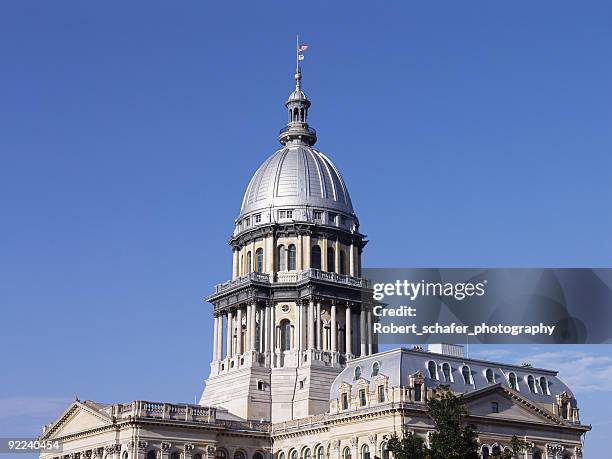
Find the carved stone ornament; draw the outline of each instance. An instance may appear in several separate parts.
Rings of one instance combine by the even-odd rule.
[[[194,445],[192,444],[185,444],[184,447],[184,451],[187,453],[189,453],[193,451],[194,449]]]
[[[142,452],[143,451],[145,451],[148,444],[147,442],[143,440],[139,440],[137,445],[137,449]]]
[[[340,440],[336,439],[334,441],[333,439],[332,445],[335,450],[339,450],[340,448],[341,443]]]
[[[377,439],[377,434],[373,433],[375,434],[370,434],[368,437],[368,442],[373,445],[376,445]]]
[[[216,451],[216,447],[212,445],[208,445],[206,450],[207,454],[208,457],[211,458],[215,457]]]
[[[102,447],[98,447],[100,448],[94,448],[93,451],[93,457],[96,458],[100,458],[103,456],[104,448]]]
[[[109,445],[104,448],[106,453],[109,454],[113,454],[115,450],[115,445]]]
[[[161,446],[162,451],[167,452],[170,450],[171,446],[171,444],[167,442],[163,442],[162,441]]]
[[[358,439],[357,437],[353,437],[350,439],[350,443],[353,448],[357,447],[358,445]]]
[[[583,455],[582,448],[578,446],[578,447],[575,448],[575,454],[576,458],[580,458],[584,456]]]
[[[91,458],[92,454],[92,451],[90,450],[86,450],[81,453],[81,457],[83,458],[87,458],[87,459]]]

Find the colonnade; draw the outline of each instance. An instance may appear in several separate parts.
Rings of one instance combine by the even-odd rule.
[[[374,340],[372,310],[367,306],[333,301],[325,303],[311,299],[307,301],[298,301],[295,305],[296,311],[289,311],[289,307],[280,302],[274,308],[271,303],[262,304],[254,301],[216,313],[214,317],[213,340],[213,360],[217,361],[252,352],[276,354],[285,351],[298,351],[317,350],[345,354],[349,359],[358,356],[366,356],[376,352]]]

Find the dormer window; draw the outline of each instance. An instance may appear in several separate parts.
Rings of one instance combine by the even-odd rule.
[[[245,227],[251,226],[250,225],[250,217],[248,217],[244,219],[244,223]]]
[[[367,401],[366,400],[366,393],[365,389],[361,389],[360,388],[359,393],[360,406],[366,406]]]
[[[536,389],[535,380],[533,376],[532,375],[528,375],[527,379],[527,383],[530,391],[532,393],[536,393]]]
[[[547,379],[544,377],[540,377],[539,381],[541,390],[542,390],[542,393],[546,395],[550,395]]]
[[[292,219],[293,217],[293,211],[291,210],[279,210],[278,213],[278,218],[281,219]]]
[[[261,223],[261,214],[255,214],[254,217],[254,223],[257,224]]]
[[[356,366],[354,372],[354,378],[355,380],[359,380],[361,377],[362,371],[360,366]]]
[[[429,361],[427,365],[428,370],[430,378],[436,380],[438,379],[437,370],[437,366],[435,362],[433,361]]]
[[[518,391],[518,382],[516,374],[513,372],[511,372],[508,378],[510,387],[514,390]]]
[[[445,380],[445,382],[452,382],[451,368],[449,363],[446,362],[442,364],[442,369]]]
[[[347,393],[343,393],[341,396],[341,402],[342,410],[348,410],[349,406],[348,399],[348,395]]]
[[[333,213],[329,213],[328,216],[328,223],[332,224],[336,224],[337,214]]]
[[[313,213],[313,219],[316,221],[322,221],[323,217],[323,212],[319,210],[314,210]]]
[[[372,377],[374,377],[378,375],[379,373],[380,365],[378,362],[374,362],[372,368]]]
[[[384,403],[385,401],[385,386],[383,385],[379,385],[377,390],[378,396],[378,402],[380,403]]]
[[[487,368],[489,369],[486,369],[485,375],[488,382],[488,383],[493,384],[495,384],[495,376],[494,372],[491,368]]]
[[[462,374],[464,381],[465,384],[468,385],[473,384],[473,382],[470,368],[466,365],[465,364],[462,368]]]
[[[494,401],[495,402],[491,402],[491,412],[494,413],[499,413],[499,403]]]

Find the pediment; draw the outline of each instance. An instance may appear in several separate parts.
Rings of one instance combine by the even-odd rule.
[[[87,406],[79,401],[75,401],[43,434],[42,439],[49,439],[68,436],[74,434],[108,426],[112,424],[112,420],[107,415]]]
[[[465,395],[464,400],[468,413],[473,416],[480,416],[527,422],[547,423],[553,425],[559,425],[564,424],[563,420],[551,412],[531,401],[523,397],[517,392],[502,386],[496,385],[487,390],[476,391]],[[492,409],[492,403],[498,403],[499,413],[494,413]]]

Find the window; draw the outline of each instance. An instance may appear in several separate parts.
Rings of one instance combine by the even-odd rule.
[[[310,448],[305,448],[303,451],[303,456],[302,454],[303,459],[311,459],[311,452]]]
[[[414,386],[414,400],[415,402],[419,402],[422,400],[421,393],[421,386],[423,386],[419,383],[415,383]]]
[[[264,459],[263,456],[264,455],[260,452],[256,452],[253,456],[253,459]]]
[[[305,382],[304,380],[300,380],[299,383],[299,389],[304,389]]]
[[[218,459],[225,459],[227,458],[227,454],[225,450],[221,449],[217,449],[216,452],[215,457]]]
[[[497,446],[493,446],[492,451],[493,455],[498,456],[501,454],[501,451],[500,447],[496,445]]]
[[[443,363],[442,367],[443,375],[444,373],[445,382],[452,382],[451,375],[451,369],[450,364],[446,363]]]
[[[278,213],[278,218],[281,219],[292,219],[292,210],[279,210]]]
[[[528,386],[531,393],[536,393],[535,381],[533,376],[532,375],[528,375],[527,380]]]
[[[245,227],[251,226],[250,225],[250,218],[248,217],[244,219],[244,223]]]
[[[324,448],[323,446],[319,446],[316,450],[316,459],[323,459],[324,457]]]
[[[551,395],[550,394],[546,377],[540,377],[539,380],[541,389],[543,394],[547,395]]]
[[[292,244],[293,245],[289,245],[288,250],[288,270],[291,271],[296,270],[296,246]]]
[[[341,275],[345,275],[346,273],[346,265],[345,252],[341,250],[339,253],[339,272]]]
[[[147,454],[146,459],[156,459],[156,454],[155,450],[150,450]]]
[[[278,268],[279,271],[285,271],[287,266],[286,254],[286,250],[284,245],[280,245],[277,250]]]
[[[293,459],[298,459],[298,454],[297,450],[292,450],[290,454],[290,458]]]
[[[385,389],[384,385],[379,385],[378,388],[378,402],[381,403],[385,402]]]
[[[256,224],[261,223],[261,214],[255,214],[254,217],[254,221]]]
[[[330,247],[330,248],[327,249],[327,271],[330,272],[334,272],[335,270],[335,254],[334,249]]]
[[[336,222],[337,214],[333,213],[329,213],[328,216],[328,222],[331,224],[335,224]]]
[[[311,268],[316,269],[321,269],[321,251],[320,246],[316,245],[312,247],[311,252]]]
[[[542,459],[541,453],[539,451],[535,451],[532,456],[533,459]]]
[[[364,444],[361,449],[361,459],[370,459],[370,455],[369,446],[366,444]]]
[[[193,457],[193,459],[202,459],[202,455],[200,453],[196,453]]]
[[[172,459],[180,459],[180,454],[176,451],[172,453],[170,457]]]
[[[567,401],[563,401],[561,404],[561,417],[564,419],[568,419],[568,403]]]
[[[494,384],[495,382],[495,377],[494,373],[492,369],[488,368],[485,373],[486,378],[489,383]]]
[[[354,372],[354,378],[355,380],[359,380],[361,378],[362,372],[361,368],[360,366],[356,366]]]
[[[263,250],[262,248],[258,248],[255,253],[255,257],[256,261],[255,271],[260,273],[263,272]]]
[[[347,218],[345,216],[341,216],[341,223],[344,227],[345,226],[347,222]]]
[[[380,366],[379,362],[374,362],[372,368],[372,377],[374,377],[378,375],[379,373]]]
[[[342,397],[342,410],[348,410],[348,395],[347,393],[343,393],[341,399]]]
[[[481,455],[482,459],[486,459],[490,457],[490,454],[489,449],[487,446],[483,446],[481,451]]]
[[[323,217],[323,212],[319,210],[314,210],[313,213],[313,217],[315,221],[321,221]]]
[[[360,388],[359,393],[360,406],[366,406],[366,393],[365,389],[361,389]]]
[[[285,319],[280,322],[281,341],[280,346],[281,344],[281,351],[289,351],[291,348],[291,326],[289,320]]]
[[[343,459],[351,459],[350,449],[349,447],[345,447],[343,451]]]
[[[124,451],[122,455],[122,459],[128,459],[128,452],[126,451]]]
[[[386,442],[383,442],[380,447],[381,457],[381,459],[389,459],[389,452],[388,447]]]
[[[509,384],[511,388],[518,391],[518,385],[517,378],[515,373],[511,372],[509,375]]]
[[[465,364],[462,368],[462,374],[464,381],[465,384],[470,384],[472,383],[471,372],[470,368],[466,365]]]
[[[435,379],[436,380],[438,379],[437,374],[437,366],[435,362],[433,361],[429,361],[427,365],[428,371],[431,379]]]
[[[251,272],[252,270],[252,256],[250,251],[248,252],[247,253],[247,257],[246,262],[247,260],[247,265],[245,271],[247,272]]]
[[[491,412],[494,413],[499,413],[499,403],[494,401],[495,402],[491,402]]]
[[[259,391],[263,391],[264,389],[264,382],[262,381],[257,381],[257,387]]]

